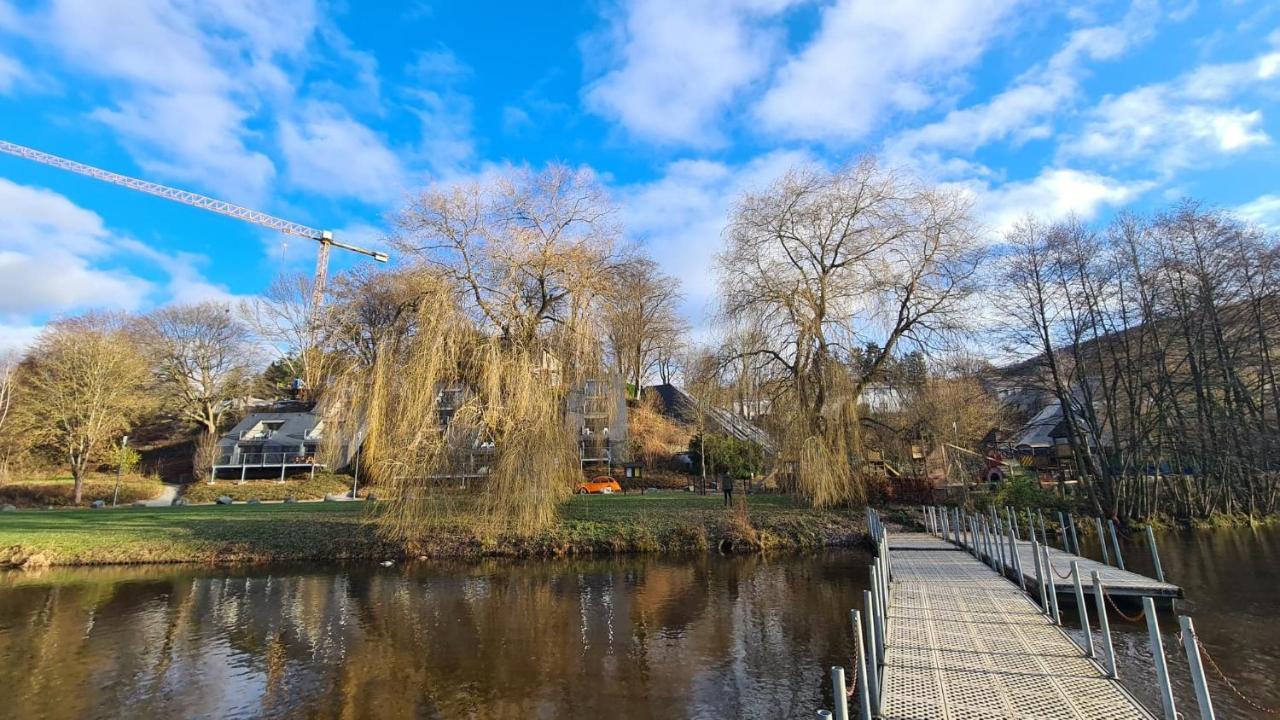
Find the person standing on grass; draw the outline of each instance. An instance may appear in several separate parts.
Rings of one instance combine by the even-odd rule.
[[[721,485],[724,495],[724,503],[726,507],[730,507],[732,504],[732,496],[734,488],[734,479],[730,476],[725,476],[722,481]]]

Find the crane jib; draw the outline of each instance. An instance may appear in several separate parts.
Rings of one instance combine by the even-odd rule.
[[[331,234],[297,223],[278,218],[262,212],[190,191],[169,187],[156,183],[115,173],[10,142],[0,140],[0,151],[47,165],[118,185],[249,222],[284,233],[328,243],[346,250],[369,256],[383,263],[389,258],[385,253],[333,241]]]

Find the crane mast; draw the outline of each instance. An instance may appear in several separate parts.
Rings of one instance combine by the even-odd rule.
[[[312,309],[313,319],[322,303],[327,276],[329,250],[331,246],[368,256],[379,262],[386,262],[390,257],[385,253],[335,241],[330,231],[322,231],[232,203],[196,193],[116,173],[0,139],[0,151],[9,154],[120,186],[242,220],[287,234],[311,239],[319,243],[314,284],[312,290]]]

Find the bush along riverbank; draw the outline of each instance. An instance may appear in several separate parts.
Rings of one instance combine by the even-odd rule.
[[[812,510],[785,496],[753,496],[737,508],[724,508],[719,497],[677,493],[575,497],[564,504],[556,525],[530,538],[476,533],[479,518],[464,509],[442,515],[424,530],[423,539],[407,547],[390,544],[379,536],[372,516],[379,510],[376,502],[274,504],[101,510],[25,511],[0,514],[0,566],[33,568],[42,566],[185,562],[223,564],[299,561],[364,561],[412,557],[467,558],[490,556],[545,557],[615,553],[746,552],[853,545],[865,539],[861,510]]]

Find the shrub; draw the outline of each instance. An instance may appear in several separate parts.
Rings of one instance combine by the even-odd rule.
[[[705,448],[707,473],[717,473],[740,479],[744,479],[760,473],[763,468],[763,450],[759,444],[723,435],[709,434],[705,436],[705,446],[701,434],[696,434],[689,440],[689,453],[696,471],[702,463],[701,454]]]
[[[189,485],[183,496],[192,503],[211,503],[221,496],[227,496],[236,502],[246,502],[254,497],[264,501],[282,501],[291,496],[302,500],[321,499],[327,494],[341,495],[350,491],[351,483],[349,478],[328,473],[318,474],[313,478],[287,479],[282,483],[277,480],[247,480],[242,484],[234,480],[220,480],[213,483],[197,483]]]

